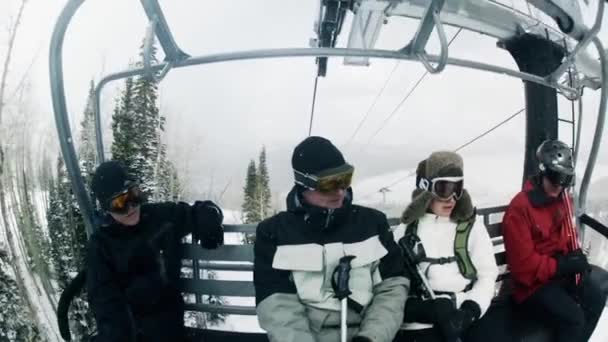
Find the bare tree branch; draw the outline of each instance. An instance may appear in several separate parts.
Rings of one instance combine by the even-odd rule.
[[[9,72],[9,68],[13,51],[14,44],[21,21],[22,15],[26,4],[28,0],[22,0],[15,21],[10,30],[10,34],[8,43],[7,52],[3,66],[3,71],[0,80],[0,125],[2,122],[2,117],[4,105],[6,100],[5,98],[5,94],[7,82],[7,77]]]

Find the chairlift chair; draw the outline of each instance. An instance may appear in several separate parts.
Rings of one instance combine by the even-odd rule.
[[[317,77],[327,76],[327,58],[343,57],[346,65],[367,66],[370,58],[393,59],[421,63],[430,74],[440,73],[447,67],[459,67],[501,74],[523,80],[526,100],[526,123],[523,179],[535,173],[538,167],[533,153],[542,140],[558,138],[557,96],[561,94],[570,100],[581,99],[584,89],[601,92],[600,105],[590,151],[580,186],[575,190],[576,214],[581,232],[587,225],[608,238],[608,229],[585,215],[588,188],[597,158],[605,124],[608,83],[608,57],[597,35],[603,21],[604,1],[598,0],[594,24],[589,28],[584,24],[578,0],[529,0],[531,5],[552,19],[554,23],[542,22],[528,14],[493,0],[319,0],[319,13],[314,24],[316,35],[310,42],[311,47],[251,50],[198,56],[191,56],[181,49],[171,33],[170,27],[157,0],[139,0],[149,21],[145,43],[143,67],[108,74],[96,84],[94,98],[97,162],[104,162],[100,100],[103,88],[110,82],[134,76],[154,77],[159,83],[172,69],[227,61],[270,58],[315,57],[318,65]],[[200,269],[251,271],[253,258],[252,246],[227,246],[210,252],[185,243],[184,257],[192,261],[194,275],[192,279],[182,279],[183,292],[196,294],[196,301],[187,305],[187,310],[228,314],[255,315],[255,307],[203,304],[200,295],[253,296],[253,282],[200,279]],[[85,189],[72,139],[67,110],[63,77],[62,48],[65,34],[72,19],[85,0],[69,0],[56,23],[50,47],[50,76],[54,114],[62,153],[75,195],[85,219],[88,235],[94,231],[94,205]],[[515,70],[492,64],[451,57],[444,29],[445,25],[479,33],[497,39],[497,47],[505,49],[512,55],[520,70]],[[411,39],[395,50],[376,49],[375,45],[384,24],[397,16],[419,20],[419,24]],[[504,268],[500,281],[508,278],[504,257],[499,218],[505,207],[481,208],[479,212],[497,248],[496,260]],[[208,341],[259,341],[267,339],[261,334],[192,329],[192,334]],[[347,14],[354,16],[346,47],[335,47]],[[162,63],[152,64],[150,56],[151,46],[156,37],[166,57]],[[63,300],[59,311],[63,337],[69,340],[69,329],[65,332],[69,300]],[[582,127],[572,116],[573,146],[577,156]],[[428,54],[426,47],[435,30],[441,47],[438,55]],[[227,225],[225,231],[252,233],[255,225]],[[602,278],[608,292],[608,274],[598,268],[596,273]],[[590,44],[597,50],[599,61],[586,51]],[[545,341],[540,337],[525,341]],[[399,222],[392,218],[391,224]]]

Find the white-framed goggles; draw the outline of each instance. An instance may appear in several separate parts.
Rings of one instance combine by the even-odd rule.
[[[421,178],[418,184],[418,188],[430,192],[439,199],[448,200],[454,197],[457,201],[462,197],[464,188],[463,183],[464,178],[460,176],[458,177],[439,177],[429,180],[425,178]]]

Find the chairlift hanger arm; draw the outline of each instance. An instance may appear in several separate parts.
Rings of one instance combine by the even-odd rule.
[[[352,5],[352,0],[319,0],[322,1],[320,9],[320,22],[318,23],[317,36],[317,43],[315,47],[335,47],[338,35],[340,34],[347,11]],[[318,68],[317,75],[323,78],[326,74],[327,64],[328,60],[327,57],[318,57],[317,60]]]

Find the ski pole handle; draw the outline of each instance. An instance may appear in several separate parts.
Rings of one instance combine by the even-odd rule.
[[[346,298],[352,293],[349,289],[349,281],[351,268],[351,261],[356,257],[352,255],[348,255],[340,258],[338,265],[334,271],[332,277],[332,286],[335,293],[335,297],[341,300]]]

